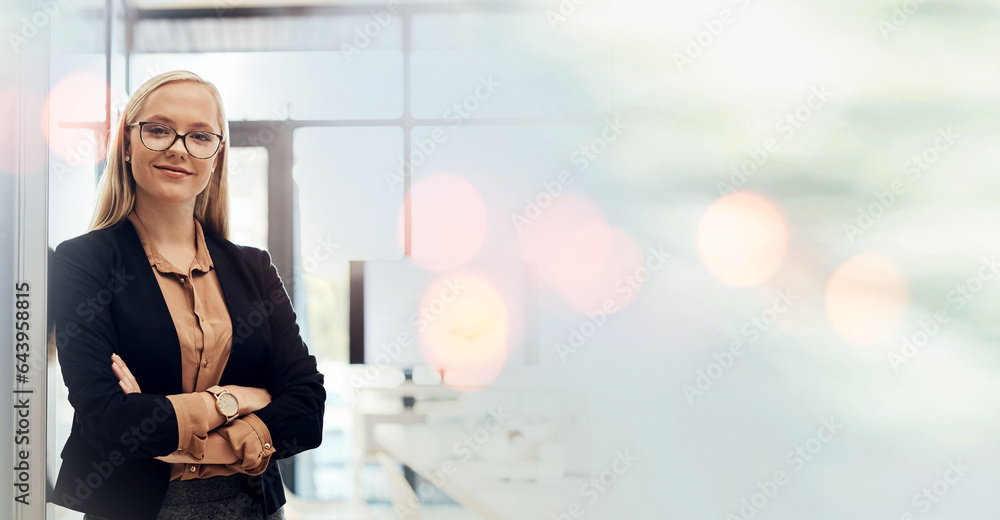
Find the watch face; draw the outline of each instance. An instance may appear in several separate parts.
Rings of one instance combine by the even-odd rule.
[[[230,393],[226,392],[219,395],[218,398],[218,405],[221,412],[228,417],[238,414],[238,400]]]

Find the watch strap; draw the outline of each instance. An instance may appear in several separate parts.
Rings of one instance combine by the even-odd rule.
[[[232,395],[228,390],[220,386],[216,385],[205,389],[215,397],[216,403],[216,409],[226,418],[225,424],[228,424],[239,417],[238,411],[230,416],[224,413],[219,403],[220,395],[228,393]],[[235,396],[232,397],[236,400]]]

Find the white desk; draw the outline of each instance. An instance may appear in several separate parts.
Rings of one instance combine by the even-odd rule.
[[[470,437],[462,426],[421,424],[383,424],[374,425],[374,444],[393,459],[409,467],[458,503],[488,520],[551,520],[552,516],[564,512],[568,503],[580,500],[580,488],[587,480],[581,477],[563,477],[553,481],[542,482],[525,478],[516,480],[497,478],[502,474],[524,477],[538,474],[538,463],[529,461],[481,461],[474,455],[466,460],[464,455],[453,450],[454,444]]]
[[[394,388],[367,387],[357,388],[357,401],[354,405],[354,424],[352,470],[352,476],[354,483],[354,501],[361,501],[361,473],[363,465],[375,452],[372,445],[375,425],[382,423],[419,423],[424,421],[424,415],[403,409],[401,400],[405,397],[411,397],[420,400],[453,400],[458,395],[456,391],[442,385],[426,386],[417,385],[409,381]],[[372,408],[369,399],[380,400],[382,405]],[[392,406],[386,406],[391,402]]]

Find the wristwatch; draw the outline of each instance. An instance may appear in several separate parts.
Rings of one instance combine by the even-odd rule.
[[[238,417],[239,405],[237,398],[225,388],[218,386],[214,386],[207,389],[216,399],[216,407],[221,414],[226,417],[226,424],[227,424]]]

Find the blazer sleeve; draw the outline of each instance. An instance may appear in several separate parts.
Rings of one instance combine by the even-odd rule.
[[[268,369],[267,388],[273,399],[269,404],[255,413],[270,433],[276,452],[272,458],[283,459],[300,452],[318,447],[322,439],[326,393],[323,385],[324,377],[318,370],[315,357],[310,354],[300,335],[295,313],[279,276],[266,251],[261,251],[260,264],[263,274],[263,297],[273,304],[274,310],[268,318],[272,344]]]
[[[118,385],[118,381],[111,369],[111,355],[118,350],[118,339],[111,309],[115,294],[128,290],[129,278],[138,273],[126,273],[115,267],[115,261],[120,255],[112,248],[90,242],[91,237],[85,236],[61,243],[53,256],[50,279],[53,298],[50,308],[56,331],[56,346],[69,400],[75,411],[75,430],[106,459],[115,452],[125,459],[145,459],[169,454],[177,448],[178,437],[175,411],[166,396],[141,393],[125,394]]]

